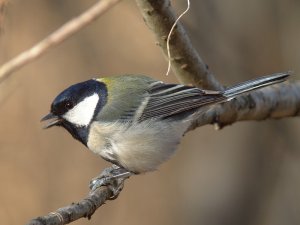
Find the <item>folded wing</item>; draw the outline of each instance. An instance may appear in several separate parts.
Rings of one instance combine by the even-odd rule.
[[[194,111],[199,107],[219,102],[225,101],[226,97],[220,92],[216,91],[205,91],[195,87],[186,86],[177,84],[165,84],[161,82],[156,82],[151,85],[148,92],[149,94],[143,109],[140,109],[139,121],[146,120],[152,118],[168,118],[185,112]]]

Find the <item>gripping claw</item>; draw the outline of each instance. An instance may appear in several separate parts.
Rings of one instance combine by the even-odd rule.
[[[113,195],[110,199],[111,200],[116,199],[123,188],[124,186],[124,181],[132,175],[134,175],[132,173],[123,168],[113,165],[114,166],[104,169],[101,174],[90,181],[89,188],[93,191],[102,186],[106,186],[112,191]]]

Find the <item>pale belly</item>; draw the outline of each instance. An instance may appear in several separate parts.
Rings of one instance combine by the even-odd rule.
[[[186,130],[190,122],[179,122],[167,123],[163,121],[145,121],[145,122],[128,125],[119,123],[102,123],[98,122],[91,125],[89,139],[87,144],[90,150],[108,160],[114,162],[132,172],[137,173],[142,173],[154,170],[161,164],[172,156],[176,150],[182,136]]]

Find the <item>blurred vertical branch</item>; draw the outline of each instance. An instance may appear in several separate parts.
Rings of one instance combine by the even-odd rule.
[[[5,0],[0,0],[0,34],[2,33],[4,21],[5,12],[7,4],[7,1]]]

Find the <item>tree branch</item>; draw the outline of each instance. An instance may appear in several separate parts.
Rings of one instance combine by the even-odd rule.
[[[216,106],[201,114],[197,120],[195,120],[189,130],[208,124],[215,124],[220,128],[238,121],[245,120],[256,120],[281,118],[291,116],[295,116],[299,115],[300,107],[300,87],[299,82],[294,84],[288,83],[282,84],[266,88],[252,93],[248,95],[239,97],[228,103]],[[170,45],[172,61],[172,68],[180,82],[197,86],[207,89],[223,89],[222,85],[218,83],[206,65],[193,47],[181,24],[178,24],[175,32],[173,33]],[[144,19],[150,30],[152,30],[159,45],[162,49],[166,57],[167,55],[166,38],[173,24],[176,19],[169,0],[160,1],[152,0],[136,0]]]
[[[110,199],[113,194],[108,187],[101,187],[88,194],[86,198],[77,203],[73,203],[65,207],[59,209],[54,212],[52,212],[45,216],[35,218],[28,222],[27,225],[61,225],[70,223],[83,217],[90,219],[93,214],[96,210],[98,208],[105,203],[105,201]]]
[[[189,131],[201,126],[208,124],[215,124],[217,129],[221,128],[239,121],[252,120],[278,119],[287,117],[300,116],[300,81],[294,83],[288,82],[267,87],[236,98],[226,103],[213,106],[209,110],[206,108],[200,113],[198,118],[194,121],[188,130]]]
[[[13,72],[34,60],[38,58],[48,50],[61,43],[92,22],[109,9],[121,0],[103,0],[98,2],[79,16],[71,20],[58,29],[43,40],[38,43],[31,48],[23,52],[11,60],[0,67],[0,84],[4,80]]]
[[[179,22],[171,35],[170,46],[172,69],[180,82],[186,84],[192,84],[205,89],[215,90],[219,90],[223,89],[222,85],[215,79],[211,71],[209,71],[208,67],[203,61],[193,46],[182,25]],[[165,57],[167,57],[166,41],[169,32],[176,19],[176,17],[171,7],[169,0],[163,0],[159,1],[155,0],[136,0],[144,19],[150,30],[152,30],[158,44],[163,50]]]

